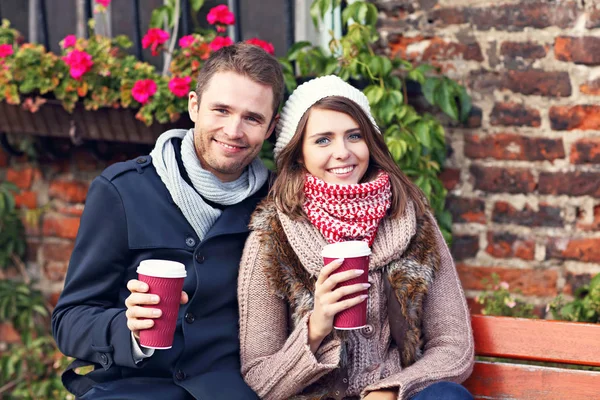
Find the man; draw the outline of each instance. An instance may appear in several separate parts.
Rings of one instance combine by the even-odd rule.
[[[257,399],[240,375],[236,287],[239,262],[248,230],[249,217],[258,202],[267,192],[268,171],[257,157],[263,142],[273,132],[284,88],[282,73],[278,61],[258,47],[246,44],[236,44],[214,53],[199,73],[196,90],[189,93],[188,109],[195,129],[169,131],[160,136],[151,154],[109,167],[91,184],[63,291],[52,317],[53,334],[62,352],[77,359],[62,377],[64,385],[81,399]],[[185,263],[187,273],[172,349],[151,351],[139,347],[139,330],[152,327],[155,309],[140,306],[160,302],[137,277],[136,268],[144,259],[166,259]],[[74,367],[94,363],[95,370],[84,376],[75,373]]]

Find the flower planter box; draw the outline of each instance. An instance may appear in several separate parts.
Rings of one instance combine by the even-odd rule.
[[[37,135],[41,136],[70,138],[76,141],[80,138],[86,140],[124,142],[131,143],[152,144],[160,134],[167,130],[177,128],[187,129],[193,126],[186,112],[176,123],[164,124],[154,123],[150,127],[135,118],[136,110],[120,108],[119,109],[103,108],[96,111],[85,110],[82,104],[78,104],[70,115],[57,100],[49,100],[33,113],[18,105],[11,105],[5,102],[0,102],[0,133]]]

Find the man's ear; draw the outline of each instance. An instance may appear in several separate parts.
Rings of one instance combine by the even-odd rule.
[[[265,140],[271,136],[274,131],[277,124],[279,120],[280,116],[279,114],[276,114],[272,119],[268,128],[267,135],[266,133]]]
[[[195,123],[197,119],[199,106],[199,101],[200,101],[199,97],[195,91],[190,91],[188,95],[188,111],[190,119]]]

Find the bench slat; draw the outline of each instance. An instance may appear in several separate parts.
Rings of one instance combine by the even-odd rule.
[[[533,400],[596,399],[600,398],[600,372],[561,369],[514,364],[498,363],[476,362],[472,376],[463,385],[478,399],[529,399]]]
[[[533,360],[565,363],[594,366],[600,366],[600,324],[593,324],[514,318],[494,317],[478,315],[472,315],[472,321],[476,355]]]

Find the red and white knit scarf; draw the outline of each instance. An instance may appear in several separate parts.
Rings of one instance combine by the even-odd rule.
[[[333,243],[348,240],[364,240],[371,246],[375,238],[380,220],[384,217],[391,204],[391,187],[388,174],[384,172],[380,172],[375,180],[364,183],[345,185],[329,184],[310,174],[306,174],[304,186],[305,201],[303,208],[311,223],[319,229],[329,243]]]

